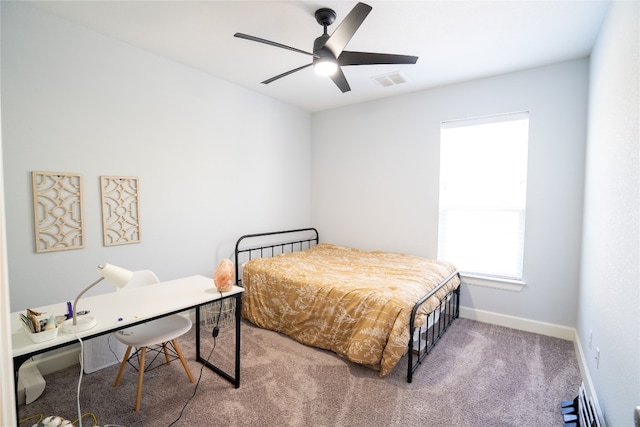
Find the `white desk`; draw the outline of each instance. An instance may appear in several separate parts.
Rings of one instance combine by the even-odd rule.
[[[238,389],[240,378],[240,335],[241,299],[243,288],[234,285],[231,291],[221,293],[214,287],[213,279],[202,276],[190,276],[190,277],[129,289],[125,287],[120,290],[95,296],[81,298],[78,302],[78,311],[88,310],[97,320],[97,325],[91,329],[76,334],[83,340],[106,334],[138,324],[194,308],[196,308],[196,359],[226,379]],[[235,372],[233,376],[221,370],[201,357],[200,352],[200,306],[229,298],[236,298],[236,331]],[[73,334],[65,333],[60,329],[56,338],[40,343],[33,343],[26,334],[19,319],[19,312],[11,313],[12,345],[16,390],[16,414],[18,414],[18,398],[17,394],[18,372],[21,365],[32,356],[76,343],[78,338]],[[40,307],[29,307],[34,310],[62,316],[67,313],[66,301],[56,304]]]

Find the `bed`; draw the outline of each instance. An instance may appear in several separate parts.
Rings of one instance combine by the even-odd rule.
[[[255,325],[285,334],[304,344],[332,351],[354,362],[377,369],[381,377],[389,375],[402,357],[407,357],[407,381],[411,383],[413,374],[459,313],[460,274],[451,263],[405,254],[362,250],[321,242],[316,228],[308,228],[244,235],[237,240],[235,250],[236,284],[244,287],[242,315]]]

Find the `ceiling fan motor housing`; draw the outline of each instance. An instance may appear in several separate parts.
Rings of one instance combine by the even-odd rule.
[[[324,58],[330,58],[333,60],[337,59],[330,49],[325,47],[326,41],[329,39],[329,35],[325,34],[315,39],[313,49],[314,59],[314,63],[317,59]]]

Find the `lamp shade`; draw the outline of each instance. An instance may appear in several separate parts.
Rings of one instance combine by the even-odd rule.
[[[106,264],[99,267],[99,274],[104,278],[109,281],[117,287],[120,288],[124,287],[132,278],[132,272],[123,268],[115,266],[111,264]]]
[[[124,287],[131,279],[133,275],[131,271],[110,264],[106,264],[98,267],[100,277],[95,281],[80,292],[74,301],[72,308],[73,318],[67,320],[62,323],[62,328],[65,333],[75,333],[85,331],[94,327],[97,323],[96,317],[90,316],[82,316],[78,321],[77,304],[80,298],[90,289],[104,279],[106,279],[118,288]]]

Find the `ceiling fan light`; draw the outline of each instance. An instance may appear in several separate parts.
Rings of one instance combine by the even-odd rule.
[[[329,76],[334,74],[338,70],[338,65],[336,61],[329,58],[325,58],[321,59],[317,59],[314,63],[313,66],[316,73],[323,76]]]

